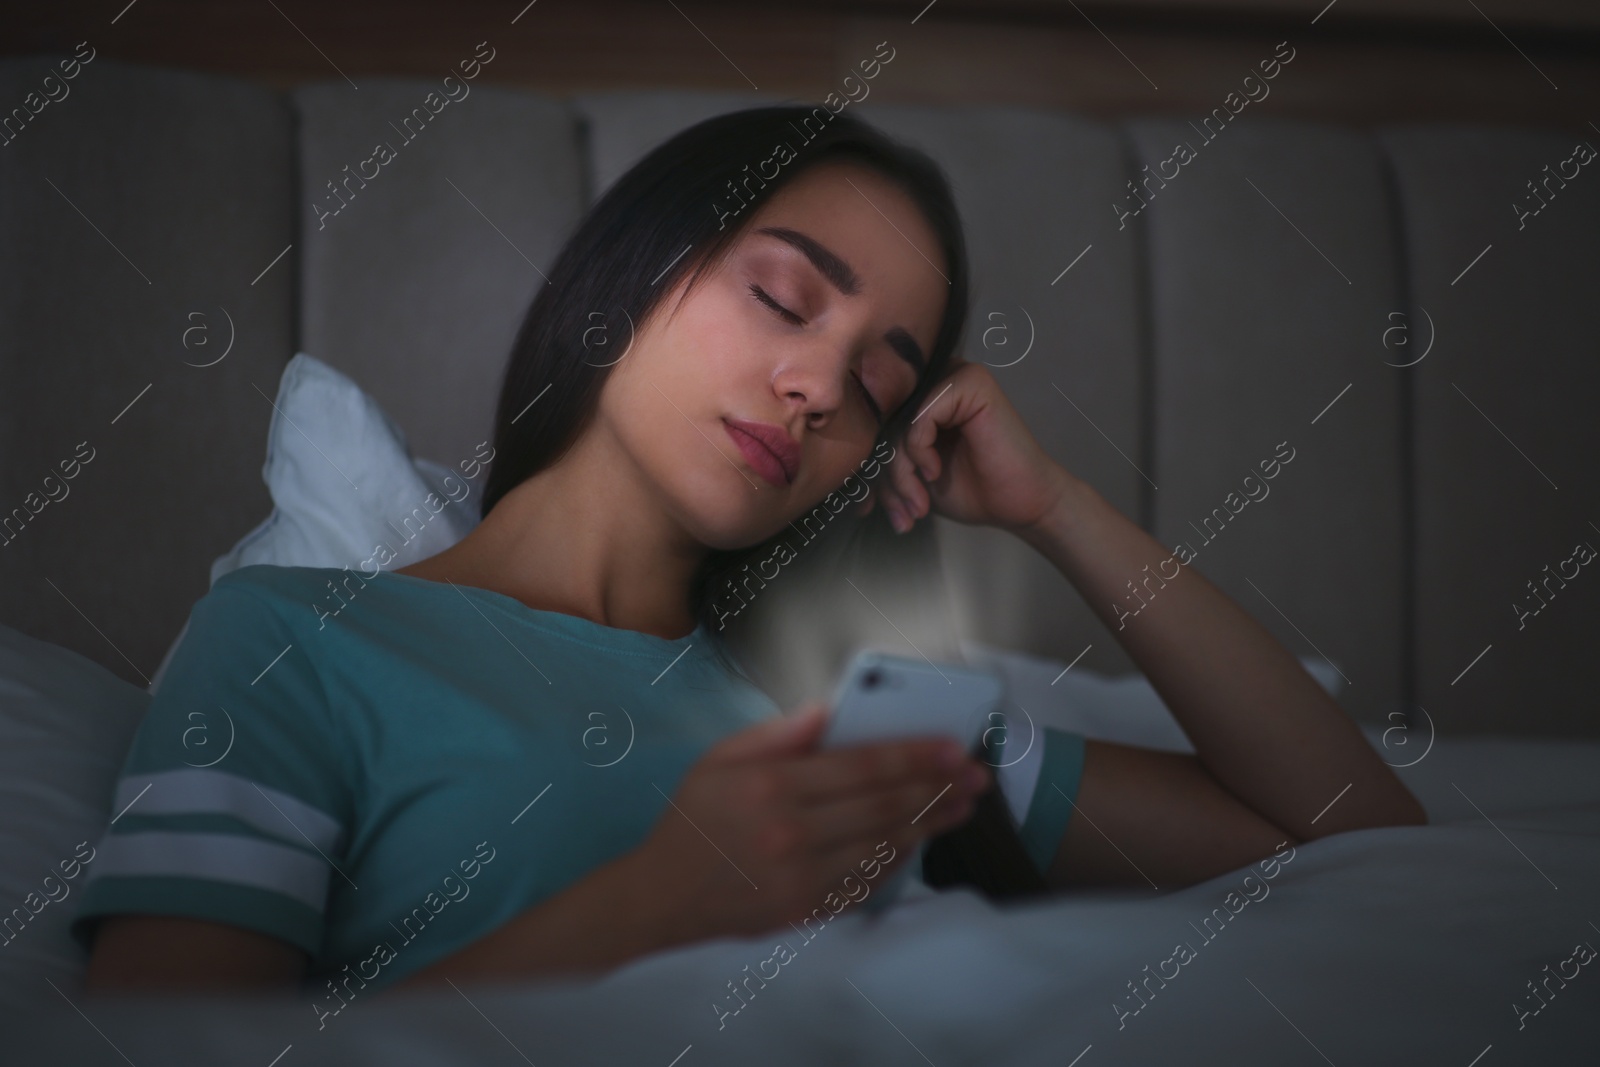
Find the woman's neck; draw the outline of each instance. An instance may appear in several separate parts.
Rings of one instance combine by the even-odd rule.
[[[689,586],[708,549],[690,537],[656,505],[656,498],[631,463],[596,446],[593,433],[584,437],[562,460],[508,491],[467,537],[443,552],[398,570],[414,577],[476,586],[507,595],[533,608],[574,615],[605,625],[671,639],[681,639],[694,629],[695,620],[689,608]]]

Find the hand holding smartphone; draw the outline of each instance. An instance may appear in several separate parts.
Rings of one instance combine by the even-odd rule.
[[[875,742],[945,736],[956,741],[966,753],[973,753],[990,713],[1000,707],[1004,691],[1000,678],[983,670],[867,650],[858,653],[844,672],[833,696],[831,717],[819,744],[823,749]],[[918,843],[914,857],[864,906],[868,912],[878,912],[902,898],[920,870],[926,841]]]

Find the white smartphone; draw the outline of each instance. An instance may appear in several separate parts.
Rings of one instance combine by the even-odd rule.
[[[989,713],[997,709],[1003,701],[1003,685],[997,676],[979,669],[867,650],[858,653],[843,673],[832,702],[832,716],[820,745],[828,747],[928,736],[949,736],[969,751],[976,745]]]

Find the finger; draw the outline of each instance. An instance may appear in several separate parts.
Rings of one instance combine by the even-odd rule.
[[[813,749],[828,721],[828,708],[823,702],[811,702],[788,714],[782,714],[737,732],[712,746],[702,758],[710,762],[727,763],[803,753]]]
[[[903,523],[908,521],[904,501],[889,483],[891,479],[886,477],[874,491],[875,495],[881,498],[884,512],[891,524],[897,531],[901,530]]]
[[[936,790],[949,782],[970,765],[979,765],[951,739],[931,737],[851,745],[815,751],[785,763],[781,771],[784,778],[783,786],[792,802],[803,805],[832,801],[867,792],[917,783],[937,782]]]
[[[913,520],[927,514],[931,502],[928,492],[919,479],[914,466],[908,457],[902,455],[897,457],[891,466],[890,473],[892,484],[899,497],[907,518]]]
[[[930,410],[910,425],[902,436],[902,453],[911,461],[925,482],[937,481],[942,464],[935,445],[940,423],[937,419],[938,411]],[[939,402],[938,406],[947,415],[955,410],[950,395],[946,394]]]
[[[909,425],[908,430],[919,429],[930,437],[937,434],[938,429],[959,423],[962,419],[962,402],[969,387],[969,376],[953,371],[933,387],[927,400]]]
[[[981,391],[984,386],[981,366],[972,371],[964,361],[952,360],[950,372],[933,390],[929,399],[901,436],[900,450],[908,454],[922,472],[926,481],[936,481],[941,474],[943,464],[935,446],[939,431],[962,425],[982,407]]]
[[[808,841],[815,850],[831,850],[864,838],[877,840],[896,835],[926,835],[940,832],[962,822],[971,815],[975,802],[975,795],[957,780],[943,783],[920,781],[809,807],[800,817]]]

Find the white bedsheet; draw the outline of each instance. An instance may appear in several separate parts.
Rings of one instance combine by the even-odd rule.
[[[908,902],[874,918],[853,904],[810,942],[790,933],[793,956],[738,1014],[718,1019],[727,984],[772,955],[777,936],[706,943],[649,957],[591,983],[490,986],[357,998],[320,1030],[312,1006],[188,999],[119,1003],[64,989],[36,1015],[7,1023],[1,1056],[7,1063],[188,1064],[306,1065],[695,1064],[1078,1064],[1405,1064],[1586,1064],[1600,1062],[1600,962],[1584,966],[1533,1015],[1528,984],[1563,966],[1580,941],[1600,948],[1600,744],[1483,739],[1439,742],[1421,763],[1402,772],[1435,819],[1430,826],[1355,832],[1305,844],[1208,942],[1196,927],[1241,884],[1247,869],[1166,895],[1100,894],[1000,910],[966,889]],[[1177,974],[1133,1016],[1128,983],[1146,977],[1145,967]],[[1164,964],[1180,941],[1192,947],[1187,964]]]

